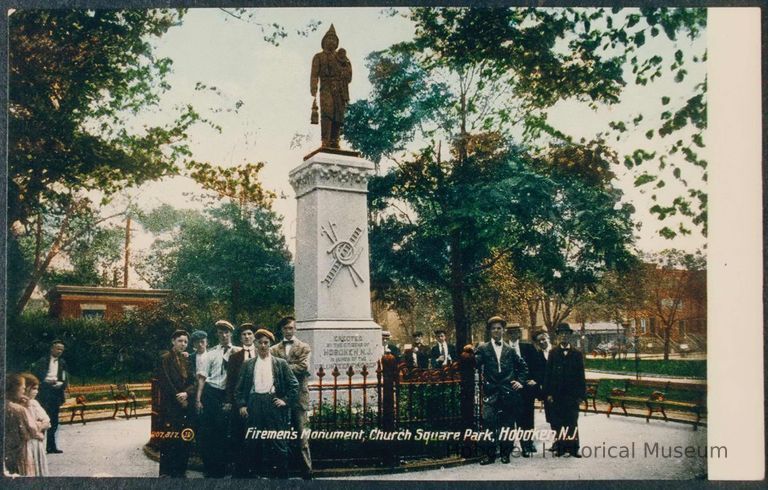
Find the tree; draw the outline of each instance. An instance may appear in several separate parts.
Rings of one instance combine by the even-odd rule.
[[[260,163],[224,168],[201,163],[190,163],[191,176],[211,193],[206,199],[217,204],[202,212],[180,210],[164,205],[138,217],[139,222],[158,237],[153,244],[150,254],[141,259],[138,269],[143,278],[153,286],[174,289],[183,302],[199,312],[206,309],[215,311],[236,321],[242,319],[270,321],[279,313],[285,314],[292,310],[293,294],[293,271],[285,241],[280,229],[280,219],[271,208],[275,194],[262,186],[258,175],[264,164]]]
[[[142,109],[158,102],[160,93],[169,88],[164,79],[171,66],[171,59],[154,57],[150,39],[161,35],[181,20],[182,11],[164,10],[17,10],[10,17],[9,50],[9,223],[24,222],[42,210],[57,206],[62,209],[74,199],[77,191],[99,190],[107,194],[123,188],[174,173],[176,158],[188,152],[184,142],[187,129],[200,117],[188,106],[171,125],[147,128],[140,134],[131,134],[127,129],[131,117]]]
[[[656,254],[651,254],[644,257],[647,263],[645,278],[647,293],[646,311],[649,316],[659,318],[664,332],[664,359],[669,360],[672,327],[682,318],[683,311],[687,307],[684,303],[694,298],[706,298],[706,285],[705,280],[706,260],[703,254],[699,252],[692,254],[673,249],[668,249]]]
[[[205,309],[214,309],[235,321],[254,320],[254,314],[263,320],[270,318],[265,312],[290,312],[293,299],[293,273],[285,241],[281,233],[279,218],[271,211],[258,207],[242,209],[231,203],[224,203],[203,213],[191,212],[177,214],[181,219],[169,232],[169,237],[155,240],[149,255],[143,258],[143,266],[139,267],[143,278],[153,286],[173,289],[183,302],[199,314]],[[168,209],[160,209],[160,213],[168,214]],[[152,220],[151,212],[146,219]]]
[[[61,213],[56,212],[40,213],[32,220],[24,224],[18,221],[9,239],[13,248],[19,247],[20,254],[13,257],[24,263],[25,274],[12,277],[10,290],[19,292],[20,296],[11,298],[16,301],[11,310],[13,314],[22,312],[40,281],[50,285],[56,282],[57,278],[66,277],[73,280],[75,284],[98,284],[102,282],[99,274],[119,259],[119,239],[114,231],[101,225],[110,219],[123,214],[123,212],[104,217],[100,216],[90,200],[86,198],[78,198],[72,200]],[[51,264],[62,255],[69,257],[73,270],[63,276],[61,272],[51,271]]]
[[[50,265],[62,252],[73,246],[88,221],[95,227],[100,219],[94,205],[84,195],[89,191],[98,190],[108,197],[120,189],[175,173],[177,161],[188,153],[185,141],[187,129],[201,118],[190,106],[185,107],[172,124],[147,128],[137,134],[127,131],[134,114],[158,102],[160,93],[169,88],[164,79],[171,66],[171,60],[154,57],[150,39],[160,36],[181,20],[183,12],[168,10],[17,10],[9,18],[9,155],[8,224],[11,241],[32,242],[28,274],[12,290],[20,291],[21,297],[13,297],[12,315],[22,310]]]
[[[582,97],[589,101],[615,100],[621,83],[614,61],[582,59],[578,53],[560,57],[555,46],[556,33],[540,14],[506,9],[412,9],[410,15],[416,26],[416,39],[369,57],[369,78],[373,87],[370,99],[350,105],[345,135],[352,145],[371,158],[389,157],[396,165],[383,177],[391,187],[382,198],[394,206],[406,202],[407,210],[383,218],[374,216],[374,227],[383,222],[397,240],[391,253],[399,258],[392,262],[408,276],[448,289],[451,295],[457,344],[461,347],[469,341],[470,314],[466,302],[482,271],[507,255],[521,272],[535,279],[552,296],[580,295],[605,270],[621,265],[628,254],[626,246],[631,240],[630,207],[618,205],[619,194],[610,184],[610,173],[599,174],[613,154],[598,141],[580,144],[570,142],[536,151],[510,142],[517,129],[530,133],[543,128],[542,119],[530,116],[559,100],[554,95]],[[510,61],[522,56],[521,63],[509,63],[476,38],[503,26],[513,29],[525,42],[516,46]],[[537,62],[552,72],[559,70],[580,75],[567,82],[547,81],[547,87],[526,75],[526,70],[536,70]],[[433,139],[433,143],[410,156],[402,152],[410,142]],[[555,156],[568,151],[577,172],[562,167]],[[436,139],[447,141],[451,157],[445,158]],[[566,28],[559,24],[552,28],[560,32]]]

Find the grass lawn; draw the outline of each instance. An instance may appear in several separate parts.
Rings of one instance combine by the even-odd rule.
[[[81,376],[71,375],[69,381],[71,386],[81,386],[88,385],[119,384],[124,383],[128,384],[139,383],[145,383],[150,381],[152,377],[152,373],[139,373],[131,376],[124,375],[114,376]]]
[[[602,401],[607,401],[608,396],[613,388],[625,389],[625,381],[617,379],[602,379],[598,387],[597,400]],[[699,392],[682,389],[671,388],[665,392],[667,400],[690,402],[698,401],[699,396]],[[634,396],[648,397],[656,388],[644,388],[632,387],[627,395]],[[631,407],[636,405],[627,405]]]
[[[643,360],[641,359],[639,363],[641,374],[666,376],[666,375],[705,379],[706,377],[706,360]],[[585,359],[585,367],[590,370],[598,370],[618,372],[630,374],[635,373],[635,359],[622,360],[604,359]]]

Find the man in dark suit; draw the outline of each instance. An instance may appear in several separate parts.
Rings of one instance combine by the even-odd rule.
[[[525,384],[523,391],[523,404],[518,423],[519,427],[524,430],[534,429],[534,405],[536,399],[543,400],[542,386],[544,381],[546,369],[546,358],[544,353],[538,346],[537,342],[545,338],[545,344],[549,342],[546,331],[540,330],[534,332],[532,336],[533,344],[520,342],[519,347],[522,357],[525,362],[528,369],[528,379]],[[531,452],[537,452],[533,440],[521,441],[522,453],[524,457],[528,457]]]
[[[444,366],[448,366],[457,359],[455,346],[448,344],[445,330],[437,330],[435,333],[437,340],[437,344],[432,347],[431,352],[431,360],[432,368],[440,368]]]
[[[235,402],[241,417],[247,420],[246,441],[253,475],[263,475],[287,478],[288,460],[288,447],[286,438],[267,438],[259,437],[260,431],[290,431],[289,408],[297,403],[299,386],[298,381],[285,360],[271,355],[270,346],[274,339],[273,333],[265,329],[260,329],[255,332],[257,356],[244,363],[236,389]]]
[[[420,369],[426,369],[429,367],[430,357],[427,346],[423,344],[423,332],[414,332],[414,342],[410,348],[406,350],[404,357],[407,365],[409,369],[419,368]]]
[[[47,430],[47,453],[62,453],[63,451],[58,449],[55,436],[59,423],[59,414],[60,406],[65,402],[65,392],[68,387],[69,379],[66,361],[61,357],[65,349],[63,341],[55,340],[51,342],[49,356],[43,357],[34,363],[30,370],[41,381],[38,397],[39,402],[50,418],[51,427]]]
[[[504,427],[513,428],[522,406],[522,389],[527,380],[527,369],[524,362],[507,343],[502,341],[506,321],[497,315],[489,319],[487,323],[490,330],[491,340],[480,345],[476,352],[477,367],[482,376],[484,402],[482,415],[484,428],[494,432],[495,441],[484,444],[486,456],[481,462],[481,466],[495,462],[497,442],[499,446],[502,463],[508,463],[510,453],[513,447],[513,441],[498,441],[500,429]]]
[[[308,383],[311,348],[295,336],[296,332],[295,318],[288,316],[280,320],[277,327],[281,329],[283,337],[282,341],[271,347],[272,355],[286,360],[291,370],[299,383],[299,393],[297,404],[290,408],[290,417],[292,429],[298,433],[299,438],[292,441],[291,450],[292,461],[297,462],[303,479],[311,479],[312,465],[308,437],[302,437],[304,429],[308,422],[307,413],[309,406],[309,396]]]
[[[252,323],[243,323],[238,328],[242,350],[231,355],[227,364],[226,391],[226,400],[231,406],[235,406],[235,391],[242,367],[245,361],[255,357],[254,335],[256,330]],[[247,452],[245,450],[245,421],[240,417],[231,417],[231,455],[230,459],[234,462],[233,477],[240,478],[247,476],[248,468]]]
[[[552,428],[558,436],[553,446],[554,451],[557,456],[567,453],[574,457],[581,457],[579,453],[579,437],[577,424],[580,404],[586,395],[586,388],[583,355],[572,347],[570,340],[573,332],[567,324],[562,324],[557,327],[556,336],[556,344],[548,356],[544,385],[544,393],[549,404],[549,420]]]
[[[172,350],[162,355],[157,371],[158,386],[160,395],[157,409],[161,430],[167,433],[181,433],[188,425],[189,405],[193,398],[195,390],[195,383],[194,372],[190,370],[189,360],[183,356],[187,347],[189,335],[185,330],[176,330],[171,336]],[[186,473],[190,443],[180,438],[160,438],[160,453],[159,476],[163,477],[184,478]]]

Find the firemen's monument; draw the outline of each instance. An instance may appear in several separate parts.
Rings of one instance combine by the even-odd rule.
[[[321,124],[322,146],[305,157],[303,162],[289,173],[289,180],[296,194],[298,210],[297,215],[295,268],[295,311],[298,335],[312,346],[310,371],[313,377],[321,365],[329,373],[336,365],[344,373],[350,365],[359,373],[364,364],[372,374],[381,355],[381,327],[373,321],[371,313],[367,213],[367,183],[374,170],[374,165],[353,152],[340,149],[339,138],[342,132],[352,72],[345,50],[338,49],[339,41],[333,25],[322,39],[322,51],[313,57],[309,91],[313,97],[311,119],[313,124]]]

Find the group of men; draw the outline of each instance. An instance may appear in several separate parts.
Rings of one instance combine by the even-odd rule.
[[[185,475],[192,433],[202,459],[205,477],[223,478],[231,467],[233,477],[244,478],[261,476],[287,478],[292,463],[304,479],[311,479],[312,465],[308,440],[302,437],[307,420],[310,347],[296,337],[296,326],[294,317],[285,317],[277,324],[283,339],[275,345],[274,333],[245,322],[237,328],[241,346],[234,346],[231,340],[236,328],[226,320],[215,322],[217,345],[209,350],[207,334],[199,329],[191,334],[183,330],[174,331],[171,341],[172,349],[162,356],[158,369],[160,393],[159,413],[161,422],[157,435],[160,445],[160,476],[181,477]],[[299,437],[260,437],[268,431],[292,431]],[[193,353],[186,355],[188,340],[192,343]]]
[[[455,346],[448,344],[445,330],[437,330],[434,332],[436,339],[436,343],[431,348],[423,344],[424,335],[423,332],[415,332],[413,336],[413,343],[405,348],[402,357],[409,369],[415,368],[426,369],[430,367],[434,369],[449,366],[457,359]],[[387,331],[382,331],[382,339],[383,349],[385,353],[391,353],[397,358],[401,358],[400,350],[395,344],[391,342],[391,334]]]
[[[541,329],[532,333],[532,343],[521,343],[521,328],[515,325],[507,329],[509,340],[505,342],[503,338],[507,325],[503,318],[495,316],[486,321],[492,339],[476,348],[477,367],[483,376],[483,405],[482,416],[484,427],[498,435],[503,427],[516,427],[524,431],[534,429],[534,404],[537,399],[543,402],[547,421],[555,432],[556,439],[550,450],[557,456],[568,455],[579,458],[578,416],[580,403],[585,398],[586,386],[583,355],[571,345],[573,332],[566,323],[557,327],[554,347],[550,349],[548,333]],[[496,437],[496,441],[485,444],[485,457],[480,464],[487,465],[496,461],[497,449],[502,463],[508,463],[515,441]],[[537,450],[533,440],[524,438],[520,442],[522,457],[528,457]]]
[[[538,329],[531,334],[531,343],[521,342],[522,330],[520,326],[510,325],[501,317],[495,315],[486,322],[492,340],[475,346],[477,368],[483,375],[483,401],[482,418],[484,426],[496,433],[495,442],[485,444],[485,457],[480,464],[492,464],[500,454],[501,463],[507,463],[514,448],[514,441],[498,439],[502,427],[519,428],[523,431],[534,429],[534,406],[537,399],[543,403],[547,421],[559,437],[549,449],[557,456],[569,455],[580,458],[577,426],[579,405],[585,397],[586,386],[583,355],[571,345],[572,329],[565,323],[557,327],[554,347],[550,349],[550,338],[546,330]],[[423,332],[414,333],[413,344],[406,346],[402,355],[386,330],[382,334],[384,352],[391,353],[405,362],[408,368],[442,368],[457,360],[455,348],[447,344],[445,331],[435,331],[436,344],[431,347],[423,345]],[[520,450],[523,457],[528,457],[537,450],[533,440],[529,439],[520,440]]]

